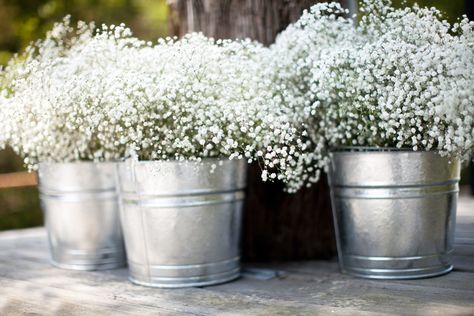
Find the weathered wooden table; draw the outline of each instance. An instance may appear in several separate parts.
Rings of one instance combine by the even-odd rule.
[[[84,272],[61,270],[49,265],[45,232],[43,228],[0,232],[0,315],[44,314],[49,315],[146,315],[150,314],[195,315],[356,315],[404,314],[409,315],[474,315],[474,200],[466,195],[461,197],[458,210],[455,253],[454,258],[455,270],[447,275],[431,279],[403,281],[376,281],[353,278],[339,273],[336,261],[299,262],[276,264],[247,265],[243,277],[235,282],[211,287],[171,290],[155,289],[132,285],[128,282],[126,269],[103,272]]]

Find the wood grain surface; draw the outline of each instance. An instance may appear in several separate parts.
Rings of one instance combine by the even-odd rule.
[[[127,269],[121,269],[99,272],[87,272],[63,270],[50,266],[45,230],[40,228],[4,232],[0,233],[0,315],[228,315],[474,315],[474,199],[466,195],[461,197],[458,208],[454,258],[455,270],[444,276],[418,280],[382,281],[358,279],[339,273],[336,261],[330,260],[246,264],[242,278],[230,283],[203,288],[167,290],[136,286],[127,281]]]

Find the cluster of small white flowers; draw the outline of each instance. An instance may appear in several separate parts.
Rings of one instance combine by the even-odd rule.
[[[300,20],[281,34],[272,48],[280,59],[274,64],[277,71],[275,78],[282,101],[297,109],[297,120],[305,122],[316,160],[312,165],[326,169],[329,149],[339,146],[360,146],[408,148],[414,150],[434,150],[442,154],[466,160],[471,158],[474,147],[474,25],[464,17],[460,22],[452,26],[442,19],[442,14],[434,8],[414,8],[394,9],[389,0],[363,0],[359,25],[354,24],[338,4],[319,4],[304,14]]]
[[[61,161],[115,159],[124,149],[118,144],[112,144],[111,140],[119,126],[114,124],[108,115],[112,108],[126,99],[119,92],[127,83],[122,76],[130,68],[130,61],[137,56],[137,48],[143,46],[143,42],[131,37],[131,31],[123,26],[104,27],[96,32],[93,24],[78,23],[77,29],[70,26],[68,16],[62,23],[57,23],[44,39],[29,46],[23,55],[16,58],[7,66],[3,73],[8,88],[1,91],[0,101],[3,126],[2,131],[6,136],[7,142],[16,152],[25,157],[25,163],[32,169],[41,161]]]
[[[337,145],[410,148],[414,150],[435,150],[442,154],[469,160],[474,148],[474,25],[465,18],[453,26],[442,20],[440,12],[433,8],[392,9],[390,0],[363,0],[362,15],[358,26],[338,3],[317,4],[277,37],[276,43],[269,48],[248,40],[237,41],[208,39],[201,34],[190,34],[181,39],[169,38],[153,43],[136,39],[125,25],[96,28],[93,24],[79,23],[76,29],[70,26],[69,18],[55,25],[46,38],[31,45],[24,54],[13,59],[0,74],[0,146],[6,143],[23,156],[27,165],[34,168],[39,161],[115,160],[134,153],[142,160],[160,160],[199,161],[206,158],[243,159],[261,164],[263,180],[281,179],[290,193],[319,180],[320,170],[327,168],[329,150]]]
[[[388,0],[367,0],[362,9],[366,12],[356,31],[366,38],[363,42],[335,51],[326,64],[332,64],[318,76],[322,90],[326,91],[332,103],[333,111],[325,118],[337,123],[332,130],[327,131],[331,145],[341,145],[410,148],[414,150],[436,150],[442,155],[454,156],[464,160],[471,159],[474,142],[474,25],[465,18],[453,27],[441,19],[442,14],[434,8],[418,8],[393,9]]]
[[[305,174],[304,162],[309,160],[304,151],[306,146],[298,137],[299,129],[288,117],[290,111],[277,104],[265,66],[268,50],[259,44],[248,40],[237,41],[208,39],[201,34],[189,34],[179,41],[175,38],[160,39],[157,43],[144,42],[132,36],[131,30],[123,26],[104,26],[96,31],[94,24],[79,23],[77,28],[71,27],[68,17],[61,23],[56,24],[46,37],[30,46],[23,55],[15,59],[1,74],[0,118],[4,124],[1,129],[9,145],[25,158],[25,163],[32,169],[41,161],[115,160],[134,152],[140,160],[200,160],[204,158],[244,159],[261,163],[263,180],[279,179],[287,183],[288,191],[295,191],[304,183],[300,175]]]
[[[301,142],[298,136],[299,131],[288,118],[289,111],[284,107],[277,106],[271,87],[272,81],[266,75],[264,60],[267,55],[267,49],[257,43],[248,40],[238,41],[209,39],[200,34],[189,34],[180,40],[170,39],[161,40],[155,46],[140,50],[141,67],[139,71],[140,84],[132,85],[134,108],[139,114],[138,120],[128,124],[132,128],[124,133],[140,135],[139,141],[126,140],[128,147],[136,152],[140,159],[157,160],[200,160],[207,157],[224,157],[232,159],[245,159],[250,162],[257,161],[261,163],[263,180],[279,179],[286,183],[288,191],[296,191],[303,183],[300,176],[305,172],[302,161],[307,159],[304,153],[305,144]]]
[[[303,128],[307,146],[304,153],[307,158],[305,168],[307,177],[303,180],[309,185],[318,181],[321,169],[326,169],[328,161],[326,138],[326,131],[335,123],[323,118],[330,102],[326,91],[322,90],[318,78],[326,66],[325,61],[329,61],[328,56],[334,54],[336,49],[341,49],[360,41],[358,34],[355,29],[353,20],[347,17],[349,12],[339,4],[334,3],[321,3],[304,12],[297,22],[288,26],[277,38],[275,43],[269,48],[268,61],[268,66],[273,72],[274,89],[282,108],[289,108],[292,112],[291,119],[294,124],[299,125]]]

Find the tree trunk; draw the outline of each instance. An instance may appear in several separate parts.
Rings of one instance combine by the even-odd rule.
[[[297,20],[301,14],[303,10],[318,2],[325,2],[321,0],[201,0],[168,0],[170,7],[170,30],[173,35],[181,36],[189,32],[202,32],[208,36],[216,38],[250,38],[261,42],[267,45],[272,43],[279,32],[285,29],[287,25]],[[339,0],[344,5],[353,11],[354,0]]]
[[[296,194],[285,194],[280,183],[262,183],[258,166],[249,167],[247,197],[244,210],[242,248],[244,260],[260,261],[271,260],[288,260],[326,258],[334,256],[336,252],[327,178],[323,177],[320,182],[309,189],[303,189]],[[193,31],[199,31],[210,37],[219,38],[251,38],[267,45],[273,42],[277,34],[299,18],[303,10],[320,1],[314,0],[170,0],[170,29],[172,34],[180,36]],[[347,6],[351,0],[342,0]]]

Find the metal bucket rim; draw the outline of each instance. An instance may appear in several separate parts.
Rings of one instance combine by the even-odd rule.
[[[383,154],[387,155],[391,154],[394,155],[398,154],[419,155],[428,155],[435,156],[442,159],[447,159],[452,162],[460,162],[460,158],[456,156],[452,156],[448,155],[443,157],[438,151],[434,150],[421,150],[415,151],[409,148],[384,147],[356,146],[338,146],[330,149],[330,154],[338,154],[347,155],[351,154],[366,155],[374,155]]]
[[[161,163],[169,163],[196,164],[202,163],[221,162],[239,162],[243,161],[246,162],[246,159],[242,158],[241,159],[237,158],[233,159],[227,158],[214,158],[209,157],[205,158],[201,158],[201,160],[200,161],[196,160],[188,160],[190,159],[182,160],[171,159],[159,160],[136,160],[135,162],[142,164]],[[125,157],[119,162],[126,162],[131,160],[133,158],[129,157]]]
[[[335,146],[330,149],[330,152],[336,152],[365,153],[375,153],[379,152],[383,153],[392,152],[415,153],[429,153],[438,154],[437,150],[420,150],[416,151],[411,148],[384,147],[366,146]]]
[[[436,157],[438,159],[444,159],[452,163],[461,163],[460,158],[455,156],[444,156],[440,155],[438,151],[432,150],[421,150],[415,151],[411,149],[407,148],[381,147],[347,146],[338,146],[330,149],[330,154],[345,155],[397,155],[401,154]]]
[[[82,166],[91,165],[97,165],[114,164],[122,162],[118,160],[97,161],[93,161],[79,160],[77,161],[61,162],[49,161],[45,161],[39,162],[39,166],[50,166],[54,165],[59,166],[71,166],[84,165]]]

